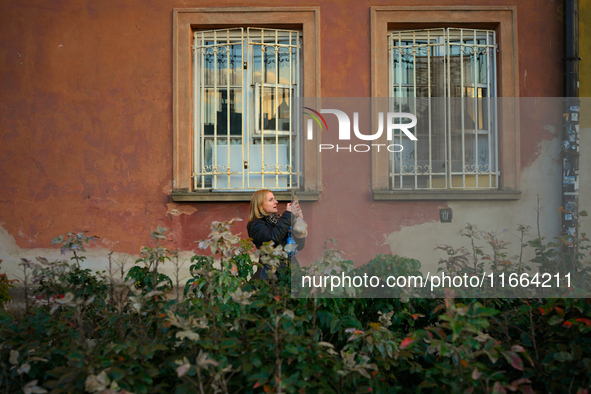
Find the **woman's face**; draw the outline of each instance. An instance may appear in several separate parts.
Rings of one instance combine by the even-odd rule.
[[[262,207],[265,212],[265,213],[269,214],[276,213],[278,212],[277,208],[278,204],[277,199],[276,201],[272,192],[269,192],[263,202]]]

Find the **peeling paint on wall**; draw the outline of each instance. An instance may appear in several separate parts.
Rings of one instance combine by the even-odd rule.
[[[516,201],[474,201],[448,202],[449,207],[453,210],[453,223],[432,222],[404,228],[399,231],[387,235],[384,242],[389,245],[392,253],[417,259],[422,263],[423,272],[437,272],[439,258],[443,258],[445,252],[433,250],[438,245],[450,245],[454,247],[469,246],[468,238],[459,236],[467,222],[476,225],[479,230],[501,233],[506,229],[510,230],[500,238],[512,243],[509,247],[509,256],[519,255],[519,243],[516,229],[519,224],[531,226],[530,234],[537,234],[536,217],[537,196],[540,195],[540,208],[541,234],[549,239],[559,234],[559,217],[558,208],[561,203],[560,185],[561,179],[561,166],[557,157],[560,151],[560,139],[542,142],[540,154],[530,167],[523,169],[521,181],[523,193],[521,199]],[[484,241],[479,240],[478,244],[485,245]]]
[[[1,267],[3,273],[7,273],[9,278],[17,278],[21,281],[17,285],[23,285],[22,278],[23,274],[19,264],[23,258],[33,261],[38,257],[44,257],[51,261],[70,259],[71,255],[62,255],[58,249],[40,248],[23,249],[18,246],[14,238],[0,225],[0,260],[3,260]],[[98,271],[108,271],[109,265],[109,248],[105,248],[99,245],[102,243],[112,246],[117,243],[103,239],[99,239],[97,246],[89,246],[84,254],[87,259],[80,264],[83,269],[88,268]],[[126,273],[140,256],[123,253],[114,253],[111,255],[112,267],[112,272],[116,275],[120,275],[121,266]],[[181,268],[179,274],[181,282],[191,277],[189,271],[189,262],[194,253],[189,252],[182,252],[180,258]],[[160,266],[161,272],[175,279],[175,269],[172,263],[168,262]]]
[[[167,206],[167,213],[170,214],[178,216],[183,214],[190,215],[191,215],[199,210],[193,206],[188,205],[186,204],[172,203],[168,203]]]

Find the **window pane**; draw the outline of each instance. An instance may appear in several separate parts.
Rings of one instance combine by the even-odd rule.
[[[292,67],[295,63],[295,54],[289,46],[289,39],[284,40],[279,40],[279,44],[283,45],[278,48],[278,59],[279,67],[278,84],[290,84],[294,82],[292,72]]]
[[[298,95],[297,82],[299,78],[299,33],[295,31],[250,28],[244,29],[238,28],[195,33],[195,52],[197,56],[195,65],[196,101],[195,109],[198,134],[195,141],[196,188],[205,188],[243,190],[250,187],[264,187],[276,188],[297,187],[299,174],[295,165],[297,156],[293,119],[293,101]],[[261,128],[266,137],[261,141]]]
[[[249,48],[252,50],[253,55],[253,83],[262,83],[262,64],[261,60],[262,56],[262,49],[260,45],[255,45]]]
[[[195,35],[195,43],[198,48],[198,55],[203,58],[199,60],[203,69],[204,76],[202,84],[206,86],[225,86],[229,85],[234,86],[242,84],[242,29],[232,29],[209,32],[197,32]]]
[[[277,50],[272,46],[263,46],[263,77],[264,75],[263,81],[269,84],[273,84],[277,83],[277,71],[276,62]]]
[[[394,71],[393,76],[395,85],[413,85],[414,78],[415,66],[413,59],[412,52],[412,48],[396,48],[394,51],[394,55],[393,59],[394,63]],[[404,42],[401,44],[405,44]]]
[[[258,125],[258,129],[275,132],[276,131],[290,131],[290,115],[291,111],[289,89],[285,88],[270,88],[265,87],[260,98],[261,117],[257,118]],[[277,92],[278,99],[275,97]]]
[[[494,63],[496,47],[493,31],[449,28],[395,32],[390,35],[391,51],[391,92],[396,101],[391,109],[397,111],[414,113],[417,117],[415,131],[418,141],[410,141],[399,132],[395,134],[395,142],[404,146],[403,152],[392,154],[392,187],[396,189],[406,188],[496,187],[496,126],[494,122],[494,109],[489,98],[494,96]],[[484,173],[491,175],[472,175]]]
[[[204,89],[204,103],[203,122],[205,135],[215,135],[222,137],[228,135],[228,122],[230,132],[229,134],[235,136],[242,135],[242,93],[240,89],[229,89],[230,97],[228,101],[228,89],[220,90]]]

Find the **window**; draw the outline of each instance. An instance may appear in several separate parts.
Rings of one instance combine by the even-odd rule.
[[[519,119],[514,99],[519,96],[519,81],[516,15],[516,6],[410,6],[404,7],[376,6],[371,8],[371,79],[372,97],[390,98],[390,111],[416,113],[418,123],[414,130],[418,138],[416,142],[395,134],[395,142],[405,147],[401,153],[372,151],[372,190],[374,200],[514,200],[520,198]],[[379,143],[389,143],[384,135]]]
[[[394,97],[393,112],[414,112],[418,122],[414,129],[417,140],[413,141],[399,135],[396,142],[404,147],[402,151],[391,154],[391,186],[393,190],[416,189],[449,189],[453,188],[498,189],[496,100],[496,49],[495,30],[441,28],[420,30],[394,31],[389,34],[390,72],[390,97]]]
[[[301,53],[301,32],[292,30],[249,28],[237,28],[208,31],[195,31],[194,36],[194,134],[193,189],[240,190],[267,188],[273,190],[298,189],[300,182],[300,139],[296,132],[298,119],[294,110],[300,93]]]
[[[299,97],[316,97],[320,96],[319,7],[277,7],[273,8],[197,8],[175,9],[173,15],[173,180],[172,201],[248,201],[253,190],[263,187],[273,189],[277,199],[290,199],[290,189],[297,189],[300,200],[318,200],[321,183],[318,152],[319,136],[311,140],[304,139],[297,133],[299,117],[295,108]]]

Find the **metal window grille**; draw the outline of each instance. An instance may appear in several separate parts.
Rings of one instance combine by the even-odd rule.
[[[410,112],[418,116],[414,131],[417,141],[410,140],[399,133],[394,138],[394,142],[403,146],[403,151],[391,154],[391,188],[395,190],[408,189],[497,189],[499,180],[497,143],[496,96],[496,44],[494,31],[484,30],[447,28],[391,32],[389,37],[390,75],[390,95],[394,112]]]
[[[194,32],[193,59],[193,104],[193,186],[195,190],[211,189],[216,190],[243,190],[264,188],[279,190],[298,188],[300,183],[300,139],[297,134],[298,127],[295,109],[300,93],[301,35],[300,31],[252,28],[235,28]]]

